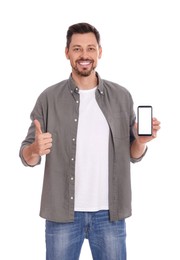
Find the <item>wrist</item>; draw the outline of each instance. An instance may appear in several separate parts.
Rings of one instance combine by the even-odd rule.
[[[146,142],[141,142],[137,137],[134,142],[137,144],[135,145],[138,145],[140,147],[146,147]]]
[[[40,155],[39,156],[38,152],[36,152],[36,148],[35,143],[31,143],[33,144],[29,145],[28,150],[29,148],[29,156],[32,158],[37,158],[38,157],[39,159]]]
[[[146,143],[142,143],[140,142],[136,139],[135,139],[131,146],[131,157],[134,158],[139,158],[143,155],[146,150],[147,146],[146,147]]]
[[[27,164],[30,165],[36,165],[40,159],[40,155],[35,152],[35,150],[34,143],[31,144],[25,147],[24,148],[22,152],[23,157]]]

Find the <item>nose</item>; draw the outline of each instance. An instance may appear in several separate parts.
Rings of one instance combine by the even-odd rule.
[[[81,53],[81,58],[85,59],[88,58],[88,54],[87,50],[83,49]]]

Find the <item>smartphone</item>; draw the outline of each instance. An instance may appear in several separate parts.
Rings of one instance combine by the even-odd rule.
[[[138,106],[137,111],[137,119],[138,131],[138,135],[141,136],[151,136],[152,134],[152,119],[153,115],[152,106],[148,106],[150,105],[146,106]]]

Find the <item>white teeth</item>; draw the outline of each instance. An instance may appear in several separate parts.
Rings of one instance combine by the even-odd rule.
[[[91,63],[89,62],[81,62],[78,64],[85,66],[85,65],[89,65]]]

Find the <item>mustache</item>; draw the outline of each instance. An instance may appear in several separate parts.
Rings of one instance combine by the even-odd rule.
[[[76,60],[76,62],[94,62],[94,60],[92,59],[85,59],[81,58],[81,59]]]

